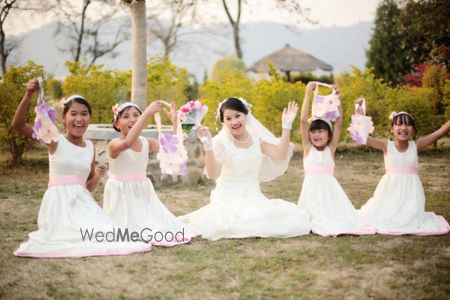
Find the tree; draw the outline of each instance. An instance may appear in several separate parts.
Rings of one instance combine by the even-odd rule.
[[[450,18],[450,12],[448,8],[448,0],[408,0],[404,1],[384,0],[378,7],[376,15],[374,31],[370,41],[370,47],[366,54],[368,59],[367,67],[373,67],[375,73],[378,78],[383,78],[387,81],[395,85],[401,83],[404,76],[411,73],[418,64],[422,64],[433,59],[434,53],[441,53],[443,48],[448,48],[450,43],[450,38],[448,28],[448,21]],[[448,64],[448,57],[439,63]]]
[[[168,56],[172,52],[176,45],[180,36],[188,34],[190,32],[180,33],[179,30],[186,24],[192,24],[195,17],[196,6],[195,5],[195,1],[191,0],[178,0],[174,1],[167,1],[151,7],[148,14],[148,18],[150,22],[149,31],[156,39],[160,40],[164,48],[164,56]],[[160,17],[164,11],[169,13],[170,15],[168,22],[163,22]]]
[[[146,35],[147,31],[146,16],[146,5],[145,0],[122,0],[122,2],[130,7],[132,30],[132,76],[131,97],[131,101],[143,108],[146,107],[147,101],[147,61],[146,57],[147,41]]]
[[[16,12],[23,11],[29,11],[33,10],[38,11],[49,10],[48,2],[44,1],[37,7],[33,7],[33,2],[25,0],[17,1],[19,0],[0,0],[0,68],[3,75],[5,75],[7,66],[7,60],[11,52],[18,47],[19,43],[18,39],[14,38],[7,37],[5,30],[5,27],[7,20],[10,20],[12,16],[17,18]]]
[[[56,34],[67,34],[70,41],[68,48],[63,48],[64,51],[68,50],[72,53],[73,61],[79,61],[83,58],[89,61],[88,66],[92,65],[101,57],[108,55],[114,57],[118,54],[114,50],[123,42],[127,40],[127,36],[124,32],[124,24],[120,25],[114,36],[112,42],[103,42],[99,39],[105,35],[104,25],[111,20],[117,14],[118,10],[115,0],[83,0],[80,7],[74,6],[73,1],[67,0],[57,0],[59,10],[58,13],[62,15],[64,21],[59,23]],[[95,11],[95,21],[90,21],[89,15],[89,11]]]
[[[232,15],[229,4],[228,5],[227,0],[222,0],[222,4],[228,19],[232,28],[233,36],[234,43],[236,52],[236,56],[241,59],[243,58],[243,52],[241,47],[240,30],[240,26],[241,16],[243,8],[243,4],[246,4],[247,1],[237,0],[236,7],[236,15],[234,19]],[[303,19],[310,23],[316,23],[309,18],[309,9],[303,9],[298,1],[292,0],[275,0],[275,5],[277,9],[294,14],[300,16],[298,23]]]
[[[240,0],[237,1],[237,7],[236,16],[235,20],[231,15],[230,10],[227,4],[226,0],[222,0],[223,6],[226,14],[231,26],[232,26],[233,35],[235,48],[237,57],[241,59],[243,58],[243,55],[241,47],[240,34],[240,22],[242,6],[242,1]]]

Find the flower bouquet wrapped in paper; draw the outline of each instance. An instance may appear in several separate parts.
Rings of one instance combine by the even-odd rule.
[[[198,100],[191,100],[180,108],[180,113],[181,123],[182,127],[186,133],[200,125],[201,121],[206,114],[208,110],[207,106]]]
[[[36,115],[33,128],[33,138],[37,139],[41,144],[49,144],[53,141],[54,142],[58,142],[59,133],[57,128],[55,124],[56,118],[56,114],[54,108],[49,106],[45,101],[44,91],[41,78],[39,81],[39,92],[37,101],[37,105],[35,108]]]
[[[186,149],[183,143],[183,134],[180,119],[182,114],[180,110],[177,114],[177,124],[176,133],[168,132],[163,133],[161,119],[159,113],[155,114],[155,119],[157,126],[159,135],[160,149],[157,155],[157,158],[160,162],[160,166],[162,174],[177,175],[187,175],[187,167],[188,157]],[[160,101],[164,104],[170,106],[170,104],[164,101]]]
[[[322,118],[330,120],[334,122],[340,115],[338,110],[340,103],[340,99],[338,93],[334,90],[332,85],[327,84],[318,82],[314,91],[314,96],[312,106],[312,119]],[[318,95],[319,85],[332,89],[332,93],[327,95]]]
[[[351,118],[351,123],[348,129],[350,131],[352,138],[356,143],[361,144],[366,144],[368,135],[374,132],[374,128],[373,123],[371,117],[365,115],[366,113],[366,109],[365,98],[361,97],[356,100],[355,106],[355,112]]]

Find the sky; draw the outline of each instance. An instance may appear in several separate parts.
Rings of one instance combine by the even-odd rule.
[[[310,8],[310,18],[319,22],[315,25],[304,22],[300,25],[305,28],[333,27],[350,26],[359,22],[373,20],[375,15],[376,9],[381,0],[299,0],[298,2],[305,8]],[[274,9],[273,1],[265,0],[248,0],[247,9],[244,9],[241,18],[241,23],[261,21],[271,21],[287,23],[291,23],[296,21],[289,13],[281,13]],[[18,35],[39,27],[44,25],[54,20],[54,17],[50,14],[46,15],[42,14],[35,14],[34,16],[12,15],[5,24],[5,31],[7,35]],[[220,22],[228,22],[223,9],[219,0],[211,0],[204,4],[200,8],[199,13],[208,16],[213,20]],[[233,12],[235,1],[228,0],[231,9]],[[76,5],[81,3],[81,0],[70,0]],[[124,6],[123,13],[124,15],[128,13],[127,9]],[[95,18],[95,14],[91,17]]]

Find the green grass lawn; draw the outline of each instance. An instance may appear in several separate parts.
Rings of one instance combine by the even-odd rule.
[[[345,236],[334,238],[324,238],[314,235],[288,239],[240,239],[211,242],[197,238],[188,245],[168,249],[156,248],[148,253],[123,256],[74,259],[31,259],[14,257],[12,253],[27,238],[27,234],[37,228],[36,221],[41,198],[46,188],[48,172],[47,156],[43,151],[37,151],[27,156],[24,166],[14,169],[2,167],[0,177],[0,298],[144,298],[165,299],[169,298],[196,299],[340,299],[345,298],[362,299],[366,298],[385,299],[448,299],[450,295],[450,235],[437,237]],[[360,151],[342,151],[336,154],[336,176],[358,209],[370,197],[384,171],[382,153]],[[427,198],[426,209],[442,215],[450,221],[450,148],[442,151],[427,151],[420,156],[420,174]],[[207,181],[195,186],[157,186],[157,191],[162,201],[177,215],[187,213],[208,203],[213,183]],[[297,202],[303,177],[302,159],[297,153],[291,163],[287,174],[262,186],[266,196]],[[102,186],[93,194],[100,204]]]

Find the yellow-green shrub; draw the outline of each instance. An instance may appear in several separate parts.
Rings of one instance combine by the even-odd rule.
[[[18,67],[11,65],[4,76],[0,81],[0,145],[1,149],[9,152],[11,156],[11,165],[17,165],[21,163],[23,154],[32,147],[35,142],[18,134],[11,126],[12,120],[16,110],[26,90],[25,85],[31,79],[44,76],[45,72],[42,66],[29,61],[26,66]],[[34,124],[34,108],[36,105],[36,96],[35,96],[28,110],[26,119],[28,123]]]

